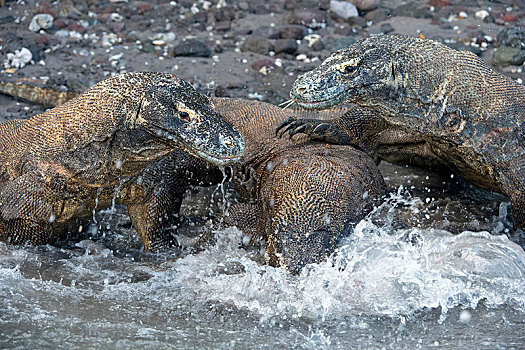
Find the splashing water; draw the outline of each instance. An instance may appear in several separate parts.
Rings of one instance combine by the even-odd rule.
[[[244,235],[234,227],[215,232],[217,242],[206,250],[179,258],[152,259],[116,256],[100,242],[82,241],[73,249],[61,249],[52,246],[16,248],[0,244],[0,347],[33,347],[78,348],[94,347],[151,348],[300,348],[304,349],[341,348],[451,348],[474,343],[487,348],[518,348],[522,346],[525,321],[525,251],[505,236],[465,230],[459,234],[423,227],[406,227],[398,224],[400,212],[412,217],[424,217],[429,213],[425,199],[411,194],[405,187],[400,187],[355,228],[326,262],[306,266],[300,276],[290,276],[284,269],[261,265],[252,251],[239,248]],[[506,207],[497,204],[495,228],[506,216]]]

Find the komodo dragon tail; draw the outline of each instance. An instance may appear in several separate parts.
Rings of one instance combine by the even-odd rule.
[[[50,88],[40,87],[22,83],[22,84],[5,82],[0,82],[0,93],[22,99],[34,103],[43,105],[46,107],[54,107],[63,104],[74,97],[79,93],[71,91],[63,92]]]

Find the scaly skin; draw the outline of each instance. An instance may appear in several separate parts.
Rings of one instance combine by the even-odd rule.
[[[506,194],[511,200],[515,227],[525,229],[525,146],[523,136],[523,123],[525,119],[525,87],[494,71],[476,56],[469,52],[457,51],[437,42],[396,35],[384,35],[364,39],[346,49],[336,52],[314,70],[305,74],[295,82],[290,93],[292,98],[301,106],[308,109],[323,109],[349,101],[365,111],[363,115],[372,115],[359,122],[353,122],[356,113],[341,118],[323,129],[334,129],[348,138],[342,143],[354,143],[390,129],[401,129],[409,135],[426,143],[431,158],[435,156],[460,176],[480,187]],[[315,130],[320,122],[305,121],[310,130]],[[300,127],[301,122],[293,124],[291,132]]]
[[[304,136],[291,141],[281,139],[267,140],[274,137],[275,128],[288,118],[326,118],[340,115],[348,109],[341,108],[320,112],[310,112],[298,110],[284,110],[270,104],[252,101],[225,99],[212,99],[217,111],[243,135],[246,143],[246,150],[240,161],[233,164],[235,187],[248,203],[230,208],[228,222],[267,239],[266,258],[271,265],[284,267],[293,274],[298,274],[306,264],[320,262],[333,252],[341,238],[351,233],[353,226],[366,215],[372,204],[386,189],[384,181],[372,159],[363,152],[348,146],[327,146],[322,144],[307,142]]]
[[[339,108],[318,113],[296,110],[284,110],[265,103],[231,99],[215,98],[211,101],[223,118],[242,133],[246,143],[246,149],[243,157],[232,165],[234,185],[245,201],[231,206],[225,221],[256,237],[266,237],[266,259],[272,265],[286,267],[291,273],[298,274],[304,265],[325,259],[335,248],[340,238],[350,233],[354,224],[363,218],[371,207],[372,201],[385,191],[385,184],[373,161],[362,152],[347,146],[324,146],[320,144],[305,143],[305,138],[298,138],[292,142],[278,139],[268,143],[268,138],[272,138],[276,126],[290,118],[326,118],[344,114],[349,109]],[[218,182],[221,178],[218,169],[205,169],[192,157],[177,150],[162,160],[151,165],[142,175],[144,179],[140,187],[155,189],[147,203],[150,220],[137,220],[141,223],[156,223],[155,217],[172,218],[178,213],[183,194],[190,180],[208,183]],[[17,96],[38,96],[40,90],[17,84],[20,93],[13,89],[9,94]],[[176,204],[162,206],[155,203],[167,198]],[[38,101],[45,100],[49,94],[38,97]],[[161,209],[171,207],[173,211],[166,213]],[[130,216],[136,211],[128,206]],[[173,161],[181,156],[185,161]],[[187,173],[194,174],[190,178]]]
[[[60,236],[91,216],[94,208],[101,209],[110,206],[115,196],[130,208],[130,216],[146,249],[162,248],[174,242],[167,229],[172,220],[163,217],[176,204],[176,196],[150,197],[165,185],[165,193],[170,186],[152,179],[149,173],[162,173],[166,167],[166,156],[172,157],[170,167],[185,162],[187,157],[195,156],[199,159],[198,166],[205,168],[208,162],[220,165],[238,159],[244,149],[244,142],[241,136],[215,112],[208,98],[200,94],[187,83],[170,74],[156,73],[127,73],[104,80],[66,103],[27,120],[8,121],[0,124],[0,235],[13,244],[45,244],[54,236]],[[170,155],[174,149],[182,150],[185,157]],[[164,212],[151,215],[162,207]],[[152,217],[159,220],[152,222]]]

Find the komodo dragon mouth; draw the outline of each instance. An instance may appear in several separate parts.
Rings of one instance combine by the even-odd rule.
[[[341,86],[321,89],[317,87],[312,86],[306,82],[303,84],[300,77],[294,84],[290,92],[291,98],[301,107],[308,109],[315,109],[317,110],[329,108],[345,101],[347,97],[346,94],[346,90]]]

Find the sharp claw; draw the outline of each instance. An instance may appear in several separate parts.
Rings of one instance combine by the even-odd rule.
[[[275,132],[275,136],[278,136],[279,131],[286,126],[295,121],[296,120],[292,117],[289,118],[289,119],[283,122],[277,127]],[[283,133],[283,135],[286,131],[286,129]],[[282,133],[281,135],[280,137],[282,137]]]
[[[313,133],[315,134],[326,131],[327,130],[331,127],[331,125],[326,123],[321,123],[314,128]]]
[[[280,136],[281,139],[282,137],[287,131],[291,131],[297,124],[297,123],[298,122],[294,121],[292,122],[291,122],[287,125],[286,126],[282,131],[281,135]]]
[[[301,133],[305,131],[308,127],[308,125],[307,124],[303,124],[298,127],[292,130],[290,130],[289,135],[291,140],[295,134]]]

